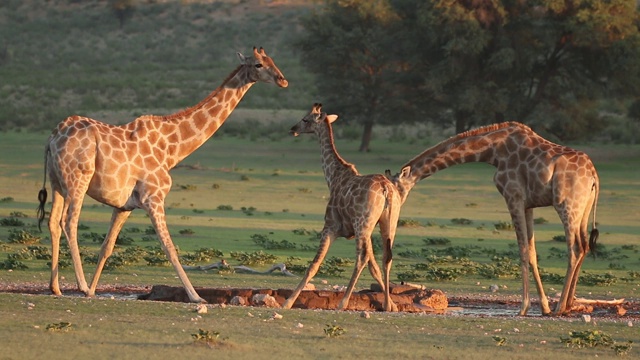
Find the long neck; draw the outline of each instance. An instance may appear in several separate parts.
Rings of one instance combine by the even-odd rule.
[[[323,171],[330,190],[334,188],[338,184],[346,177],[360,175],[354,165],[347,162],[339,155],[335,147],[333,133],[331,124],[326,121],[315,129],[318,137],[321,149]]]
[[[192,153],[211,137],[221,126],[238,104],[249,89],[255,82],[248,79],[248,66],[240,65],[224,80],[222,84],[197,105],[177,113],[163,117],[163,123],[175,126],[175,131],[171,136],[170,142],[178,144],[177,150],[173,155],[174,163],[169,167],[172,167]]]
[[[512,152],[509,148],[518,146],[509,136],[513,131],[513,127],[525,128],[523,124],[511,123],[502,123],[484,127],[459,134],[440,143],[428,149],[408,162],[402,167],[411,166],[411,181],[415,183],[441,170],[457,164],[473,162],[484,162],[498,167],[499,158],[508,153]]]

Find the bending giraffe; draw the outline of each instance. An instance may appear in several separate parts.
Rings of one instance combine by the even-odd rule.
[[[309,114],[291,128],[290,133],[295,136],[302,133],[315,133],[318,137],[321,149],[323,171],[329,187],[330,196],[325,215],[325,222],[318,251],[300,283],[282,306],[287,309],[291,308],[302,290],[317,272],[333,241],[338,237],[355,238],[357,255],[355,268],[343,298],[338,306],[339,311],[346,308],[355,285],[364,267],[368,264],[371,274],[384,290],[384,311],[397,311],[397,306],[390,300],[389,279],[392,260],[392,249],[400,211],[400,197],[395,186],[382,174],[368,175],[360,175],[354,165],[347,162],[339,155],[335,147],[331,124],[337,119],[337,115],[331,115],[321,112],[321,104],[316,103]],[[380,271],[374,256],[371,235],[377,224],[379,223],[383,246],[384,281],[380,275]]]
[[[181,265],[166,224],[164,202],[171,188],[172,181],[169,171],[197,149],[217,131],[253,84],[259,82],[274,83],[283,88],[288,87],[288,82],[264,49],[253,48],[253,57],[246,57],[238,53],[240,64],[212,93],[195,106],[171,115],[164,116],[144,115],[127,124],[120,126],[109,125],[86,117],[72,116],[61,122],[49,137],[45,150],[45,184],[38,194],[39,204],[38,210],[39,226],[45,217],[46,179],[48,172],[52,191],[52,207],[49,220],[52,248],[50,291],[57,295],[61,294],[58,281],[58,264],[60,235],[63,230],[68,242],[79,290],[89,296],[94,296],[98,281],[107,258],[111,255],[118,235],[132,210],[139,208],[145,210],[150,218],[166,255],[176,271],[192,302],[205,302],[194,289]],[[114,207],[108,232],[102,246],[91,285],[87,286],[82,267],[77,240],[77,226],[85,194],[102,203]]]
[[[598,236],[595,219],[596,207],[599,190],[599,179],[595,167],[587,154],[546,140],[524,125],[516,122],[506,122],[488,126],[458,134],[428,149],[411,160],[402,167],[401,172],[391,178],[398,187],[403,203],[417,182],[453,165],[471,162],[485,162],[498,168],[493,178],[495,185],[505,200],[514,225],[520,254],[523,285],[522,302],[519,314],[525,316],[530,306],[528,286],[529,266],[531,268],[539,296],[542,314],[547,315],[551,313],[538,270],[533,224],[533,208],[553,206],[557,212],[564,227],[568,250],[568,265],[563,290],[554,313],[559,316],[571,310],[578,280],[580,268],[588,251],[593,249]],[[587,230],[590,212],[593,208],[593,222],[590,236]]]

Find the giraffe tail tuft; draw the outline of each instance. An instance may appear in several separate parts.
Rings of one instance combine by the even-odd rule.
[[[45,149],[44,172],[44,176],[43,185],[42,189],[39,191],[38,196],[39,206],[38,204],[37,211],[38,227],[40,232],[42,232],[41,228],[41,224],[44,219],[46,213],[44,208],[46,203],[47,197],[46,182],[47,174],[47,170],[48,156],[50,153],[50,148],[48,143]]]
[[[47,198],[47,191],[45,187],[44,187],[39,191],[38,196],[38,198],[39,204],[37,208],[37,212],[38,226],[40,232],[42,232],[41,228],[41,224],[44,219],[45,215],[45,209],[44,209]]]
[[[589,244],[590,251],[594,259],[596,259],[596,243],[599,236],[599,231],[598,229],[594,227],[590,233]]]

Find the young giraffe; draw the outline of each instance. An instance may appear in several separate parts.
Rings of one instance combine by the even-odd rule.
[[[599,191],[599,179],[593,163],[585,153],[553,143],[539,136],[528,127],[516,122],[505,122],[484,127],[456,135],[428,149],[411,160],[391,179],[399,188],[403,204],[409,192],[417,182],[439,171],[454,165],[469,162],[485,162],[498,168],[493,180],[505,200],[514,224],[521,258],[523,289],[520,315],[526,315],[530,305],[528,289],[528,272],[531,267],[539,295],[542,314],[547,315],[551,313],[538,270],[533,227],[533,208],[553,206],[559,215],[564,227],[569,252],[567,273],[561,297],[555,309],[555,315],[561,315],[571,310],[581,265],[588,251],[594,248],[598,233],[595,220],[596,205]],[[593,208],[593,227],[589,238],[587,230],[589,215]]]
[[[284,88],[288,86],[288,82],[264,49],[253,48],[253,57],[246,57],[238,53],[240,64],[211,94],[195,106],[168,116],[144,115],[125,125],[115,126],[84,117],[72,116],[61,122],[49,137],[45,151],[45,183],[38,196],[40,203],[38,210],[39,226],[43,220],[45,213],[47,168],[53,194],[52,207],[49,222],[52,246],[52,253],[50,290],[57,295],[61,294],[58,281],[59,240],[63,230],[68,241],[79,290],[89,296],[94,296],[98,281],[107,258],[111,255],[119,232],[133,209],[140,208],[147,212],[158,235],[163,249],[183,284],[191,302],[205,302],[194,289],[180,263],[165,221],[164,201],[171,188],[172,181],[169,171],[198,148],[216,132],[253,84],[259,81],[276,84]],[[82,267],[77,241],[77,225],[85,194],[102,203],[114,207],[109,229],[101,248],[96,270],[91,285],[87,286]]]
[[[384,311],[397,311],[397,307],[390,298],[389,279],[392,260],[392,250],[400,209],[400,196],[395,187],[386,177],[380,174],[370,175],[360,175],[353,164],[346,162],[338,153],[335,147],[331,123],[337,119],[337,115],[329,115],[321,112],[321,104],[315,103],[310,113],[290,129],[290,133],[295,136],[301,133],[315,133],[318,137],[321,148],[323,169],[330,193],[330,197],[325,214],[325,224],[321,234],[321,240],[318,251],[301,282],[285,302],[283,308],[291,308],[301,291],[315,274],[326,255],[330,245],[338,237],[355,238],[357,254],[355,268],[344,296],[338,307],[339,311],[346,308],[355,285],[362,271],[367,264],[372,275],[385,291]],[[380,275],[380,270],[375,260],[371,235],[377,224],[379,224],[383,243],[384,282]]]

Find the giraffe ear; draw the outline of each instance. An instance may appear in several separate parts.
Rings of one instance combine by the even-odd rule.
[[[410,166],[406,166],[402,168],[399,178],[407,178],[410,176],[411,172],[411,168]]]
[[[327,115],[326,117],[328,122],[331,123],[332,123],[337,120],[338,116],[338,115],[333,114],[331,115]]]
[[[242,53],[238,52],[237,51],[237,55],[239,60],[242,65],[246,65],[247,64],[247,60],[245,56]]]

